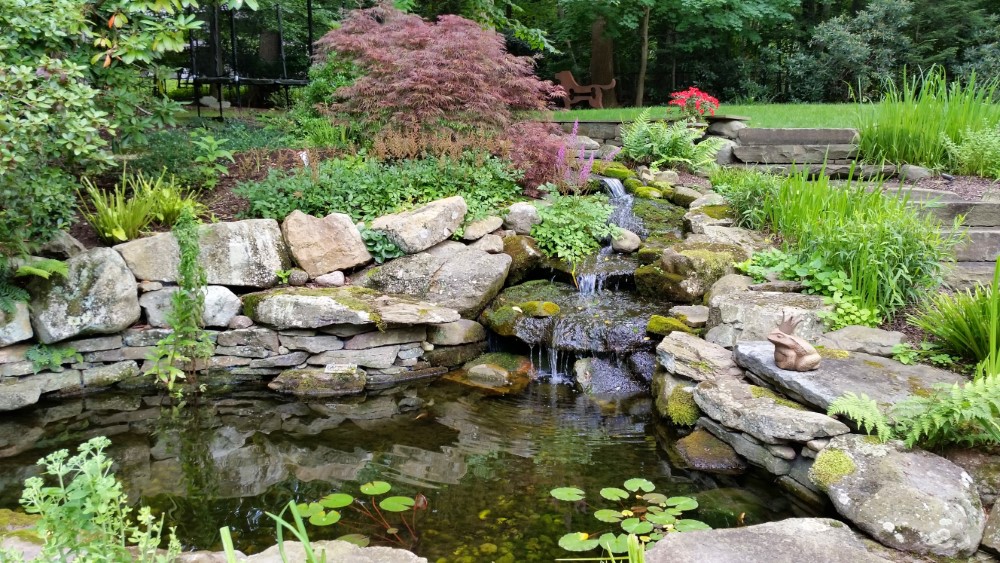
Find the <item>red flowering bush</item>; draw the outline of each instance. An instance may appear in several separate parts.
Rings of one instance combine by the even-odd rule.
[[[714,116],[716,110],[720,105],[718,99],[702,91],[696,87],[693,86],[686,90],[675,92],[671,94],[671,100],[668,105],[677,106],[681,109],[682,113],[691,120],[696,120],[707,113]]]

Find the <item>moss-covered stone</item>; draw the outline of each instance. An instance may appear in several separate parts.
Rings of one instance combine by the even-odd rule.
[[[721,248],[708,248],[710,247],[682,249],[679,253],[692,260],[700,276],[713,279],[712,283],[733,270],[734,264],[741,255],[736,254],[736,249],[727,245],[713,245]]]
[[[281,295],[291,295],[329,298],[349,309],[366,313],[370,319],[380,330],[384,330],[385,325],[374,304],[374,300],[383,295],[377,291],[359,286],[345,286],[343,287],[320,288],[284,287],[244,295],[242,299],[244,315],[256,319],[258,306],[264,299]]]
[[[635,193],[637,189],[642,188],[644,184],[636,178],[629,178],[623,181],[623,185],[628,193]]]
[[[673,389],[668,397],[666,411],[667,416],[673,424],[680,426],[691,426],[695,424],[700,416],[701,412],[695,401],[691,392],[679,384]]]
[[[512,259],[506,282],[509,286],[519,283],[528,277],[534,269],[542,263],[544,255],[539,248],[534,238],[523,235],[514,235],[503,238],[504,253],[510,255]]]
[[[504,306],[496,309],[487,309],[482,315],[483,323],[494,332],[502,336],[514,336],[514,324],[524,313],[516,311],[512,306]]]
[[[713,219],[733,218],[732,210],[729,205],[709,205],[707,206],[699,207],[695,210]]]
[[[634,274],[637,292],[641,295],[649,297],[662,297],[664,294],[664,288],[679,283],[684,280],[683,276],[667,272],[657,263],[653,263],[639,267]]]
[[[850,357],[850,353],[849,351],[831,348],[827,348],[822,346],[816,346],[816,351],[821,357],[831,359],[846,359]]]
[[[661,199],[663,196],[662,192],[656,189],[651,187],[647,187],[643,186],[635,189],[634,193],[637,197],[645,199]]]
[[[828,447],[822,450],[817,456],[808,473],[810,480],[824,491],[845,477],[854,473],[857,468],[852,459],[843,451]]]
[[[747,469],[747,465],[731,447],[704,429],[698,428],[674,444],[674,448],[687,468],[710,473],[730,475],[741,474]]]
[[[598,175],[624,180],[637,177],[637,175],[623,164],[618,162],[607,162],[602,160],[594,161],[592,172]]]
[[[551,317],[560,314],[560,307],[555,303],[548,301],[539,301],[529,301],[516,305],[524,314],[531,317],[541,318]]]
[[[476,365],[485,364],[491,364],[499,366],[508,371],[514,374],[521,374],[526,375],[530,374],[532,368],[531,360],[524,356],[502,352],[494,352],[481,355],[463,366],[464,369],[468,369]]]
[[[775,392],[766,388],[753,385],[749,385],[751,394],[755,398],[766,398],[774,400],[776,404],[797,410],[808,410],[803,405],[779,395]]]
[[[684,332],[691,334],[697,334],[694,330],[689,327],[680,319],[658,315],[652,315],[647,324],[647,332],[658,335],[665,336],[675,331]]]
[[[0,538],[9,537],[15,537],[24,541],[38,545],[42,545],[43,541],[33,529],[40,517],[36,515],[31,515],[7,509],[0,509]]]

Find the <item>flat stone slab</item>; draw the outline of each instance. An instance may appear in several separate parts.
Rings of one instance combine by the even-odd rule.
[[[874,443],[869,437],[853,434],[835,437],[818,457],[814,469],[822,463],[831,463],[834,455],[843,461],[837,464],[846,471],[828,477],[824,484],[831,500],[839,513],[884,545],[907,552],[948,557],[973,554],[981,541],[986,523],[986,516],[971,476],[957,465],[941,457],[919,449],[907,450],[901,442]]]
[[[802,319],[795,331],[797,335],[811,342],[823,333],[823,325],[818,316],[819,312],[832,310],[819,296],[794,293],[766,292],[738,292],[719,294],[713,291],[709,302],[710,310],[706,340],[729,348],[738,342],[762,340],[781,322],[783,317],[794,317]]]
[[[733,360],[731,352],[721,346],[711,343],[691,334],[675,331],[666,336],[657,346],[656,351],[658,361],[670,374],[677,375],[696,381],[714,380],[719,377],[742,377],[742,373]]]
[[[863,537],[838,520],[820,518],[796,518],[745,527],[669,534],[644,555],[646,563],[800,563],[809,561],[829,563],[881,563],[892,561],[877,554],[878,548],[869,547]]]
[[[863,326],[848,326],[838,330],[825,333],[814,344],[832,349],[863,353],[886,357],[892,357],[894,346],[901,344],[906,336],[902,333],[897,331],[889,331]]]
[[[828,409],[832,401],[848,392],[867,395],[882,405],[892,405],[915,393],[930,390],[937,384],[952,384],[968,381],[963,376],[926,365],[904,365],[890,359],[862,353],[844,352],[846,358],[831,357],[827,352],[818,369],[810,372],[797,372],[780,369],[774,363],[774,346],[769,341],[738,343],[734,348],[735,361],[759,380],[778,389],[784,394],[795,400],[824,411]]]
[[[774,399],[761,393],[756,393],[753,387],[735,379],[720,379],[699,383],[695,389],[694,399],[705,415],[728,428],[744,432],[767,444],[781,444],[786,441],[807,442],[813,439],[836,436],[850,431],[846,425],[824,414],[794,408],[777,403]]]
[[[748,163],[781,164],[807,164],[822,163],[828,160],[843,160],[852,159],[857,156],[857,150],[855,146],[850,144],[836,144],[824,145],[823,144],[779,144],[757,145],[738,145],[733,147],[733,153],[741,162]]]
[[[856,142],[858,138],[857,130],[849,128],[747,128],[739,131],[737,137],[740,143],[746,145],[836,144],[851,144]]]
[[[331,288],[281,288],[243,296],[244,311],[256,322],[280,329],[295,328],[315,328],[340,324],[396,324],[403,325],[447,323],[459,320],[460,316],[457,311],[408,298],[381,294],[377,291],[355,287],[335,287]]]

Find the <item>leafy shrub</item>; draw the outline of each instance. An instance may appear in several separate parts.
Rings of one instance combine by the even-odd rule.
[[[302,168],[290,173],[274,171],[263,181],[243,183],[234,191],[250,200],[250,214],[256,217],[273,218],[279,221],[297,208],[307,214],[321,216],[334,212],[348,213],[354,220],[366,222],[399,209],[461,194],[469,209],[466,219],[470,221],[496,213],[500,206],[512,200],[520,192],[515,181],[516,175],[505,163],[495,157],[467,154],[457,161],[432,159],[410,160],[388,163],[357,157],[325,160],[314,168]]]
[[[135,153],[135,158],[129,162],[129,166],[134,172],[142,174],[147,177],[154,177],[166,171],[172,175],[177,185],[188,187],[199,187],[201,180],[201,172],[199,168],[191,165],[192,157],[192,149],[190,137],[186,130],[179,128],[170,128],[150,133],[148,147],[139,152]]]
[[[39,460],[38,464],[44,468],[43,476],[27,478],[20,502],[28,513],[40,515],[35,531],[44,539],[40,559],[51,561],[83,560],[90,561],[160,563],[171,561],[180,555],[181,547],[171,531],[166,552],[159,552],[163,523],[155,518],[148,507],[140,507],[135,524],[129,518],[132,509],[120,483],[111,471],[112,462],[103,451],[112,443],[105,437],[96,437],[80,445],[76,456],[70,456],[68,450],[59,450]]]
[[[365,243],[367,249],[376,263],[381,264],[388,260],[406,255],[391,239],[385,232],[363,228],[360,232],[362,238]]]
[[[966,130],[960,143],[956,143],[942,133],[942,141],[948,156],[949,168],[958,173],[1000,179],[1000,124],[996,127],[974,131],[970,129]]]
[[[0,257],[24,255],[48,241],[57,233],[69,227],[74,217],[75,203],[73,192],[74,179],[59,169],[45,167],[34,169],[28,165],[6,172],[0,171]]]
[[[699,128],[692,127],[685,121],[679,121],[669,124],[661,121],[655,122],[650,121],[650,108],[640,113],[635,120],[622,126],[622,154],[633,161],[658,167],[663,165],[686,168],[692,171],[698,171],[714,164],[716,154],[725,141],[717,138],[710,138],[696,144],[695,141],[703,135]]]
[[[986,82],[978,82],[974,76],[964,83],[958,81],[948,82],[943,69],[936,67],[922,74],[908,78],[904,76],[901,87],[888,80],[886,93],[879,103],[859,107],[860,152],[867,161],[917,164],[934,168],[942,168],[950,162],[945,139],[961,147],[968,132],[996,128],[1000,123],[1000,104],[996,103],[997,77]]]
[[[738,226],[761,231],[766,225],[766,218],[761,204],[764,200],[775,197],[781,181],[777,176],[753,169],[745,169],[726,167],[722,167],[714,169],[709,177],[713,190],[726,197],[730,206],[736,213]]]
[[[935,294],[922,303],[917,313],[909,318],[910,322],[935,338],[945,350],[977,363],[986,359],[993,351],[990,347],[990,318],[994,301],[991,287],[978,287],[963,292]]]
[[[542,222],[532,227],[531,236],[535,238],[539,247],[547,256],[565,261],[572,265],[574,273],[577,265],[585,258],[597,252],[600,247],[599,241],[615,234],[617,228],[607,222],[613,210],[604,195],[580,196],[562,196],[554,193],[549,196],[550,205],[539,206],[538,211]]]
[[[190,133],[191,141],[195,148],[195,167],[198,171],[200,176],[199,185],[209,189],[213,188],[218,182],[220,175],[228,174],[228,167],[220,161],[234,162],[233,152],[222,147],[227,143],[227,139],[216,139],[211,134],[194,132]]]

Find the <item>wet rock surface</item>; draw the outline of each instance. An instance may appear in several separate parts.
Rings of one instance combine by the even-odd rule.
[[[692,433],[677,441],[674,446],[677,452],[690,469],[712,473],[730,475],[738,475],[746,471],[747,465],[739,455],[727,444],[723,442],[704,429],[698,428]]]

